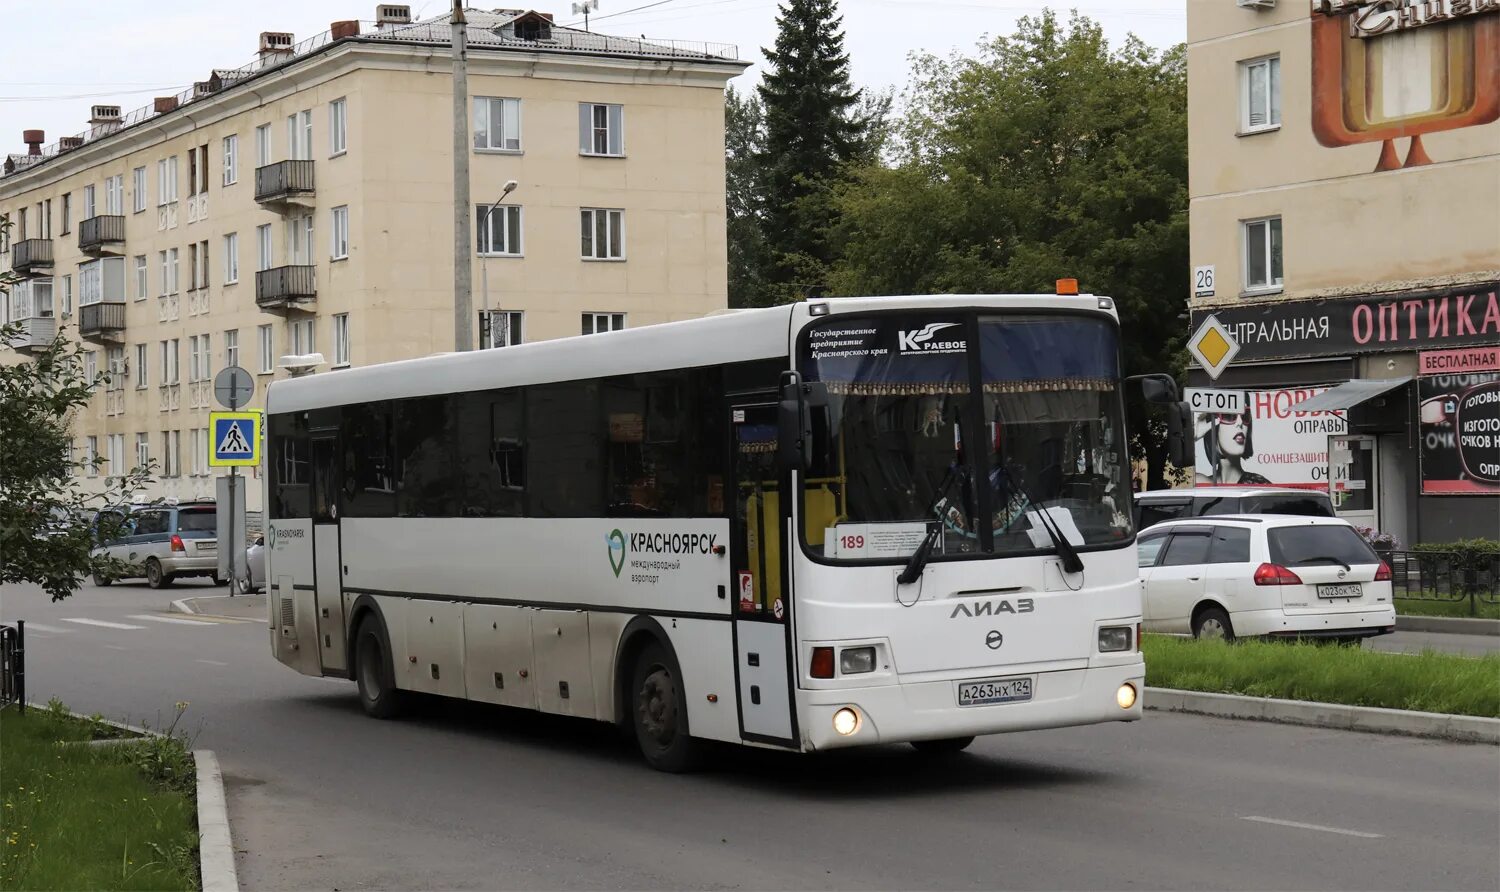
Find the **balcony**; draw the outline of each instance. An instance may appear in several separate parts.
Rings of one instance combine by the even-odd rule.
[[[94,341],[121,341],[125,325],[125,302],[100,302],[80,305],[79,310],[79,333],[81,337]]]
[[[258,167],[255,172],[255,201],[265,205],[310,206],[314,195],[314,162],[310,160],[289,160]]]
[[[315,267],[308,265],[281,266],[256,273],[256,303],[260,309],[271,312],[284,312],[294,310],[313,311],[316,294]]]
[[[28,276],[49,275],[53,265],[53,252],[51,239],[37,239],[33,238],[15,242],[12,247],[12,270],[18,274]]]
[[[123,247],[125,239],[125,217],[121,215],[100,215],[85,219],[80,223],[78,244],[81,251],[92,256],[123,253]]]
[[[39,317],[21,318],[16,320],[21,332],[7,344],[18,352],[31,353],[46,349],[54,339],[56,332],[56,318],[49,317]]]

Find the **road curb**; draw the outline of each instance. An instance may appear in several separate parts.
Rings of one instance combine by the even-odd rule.
[[[1439,633],[1500,636],[1500,620],[1477,618],[1410,616],[1397,614],[1396,619],[1396,627],[1398,631],[1415,631]]]
[[[198,600],[195,596],[194,598],[184,598],[175,600],[171,602],[171,609],[175,612],[191,615],[197,615],[198,611],[194,610],[187,602],[190,600]]]
[[[238,883],[222,776],[215,754],[209,750],[193,750],[197,775],[197,807],[200,842],[200,862],[202,892],[238,892]]]
[[[1142,707],[1149,709],[1348,730],[1493,744],[1500,744],[1500,719],[1491,718],[1234,695],[1147,687]]]

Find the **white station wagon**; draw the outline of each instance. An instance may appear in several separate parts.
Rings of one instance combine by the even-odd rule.
[[[1350,641],[1394,632],[1395,617],[1389,568],[1347,522],[1336,518],[1265,515],[1257,516],[1223,516],[1169,521],[1151,527],[1138,537],[1138,559],[1143,595],[1144,630],[1212,638],[1275,636],[1322,638]]]

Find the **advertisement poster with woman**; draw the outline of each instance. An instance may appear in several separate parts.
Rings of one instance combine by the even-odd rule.
[[[1195,481],[1197,485],[1269,485],[1328,490],[1328,436],[1346,433],[1347,425],[1343,412],[1316,412],[1294,411],[1290,407],[1327,389],[1321,386],[1245,392],[1243,413],[1199,413],[1194,416],[1196,445]]]

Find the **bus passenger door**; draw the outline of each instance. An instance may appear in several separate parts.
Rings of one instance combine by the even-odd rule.
[[[731,404],[733,502],[731,507],[732,579],[736,673],[741,733],[745,739],[796,746],[796,728],[792,690],[791,604],[786,582],[785,532],[789,507],[783,496],[786,489],[776,461],[777,429],[776,403]]]
[[[314,432],[311,441],[312,477],[312,525],[317,633],[321,666],[325,671],[347,673],[342,591],[342,570],[339,513],[342,461],[337,432]]]

